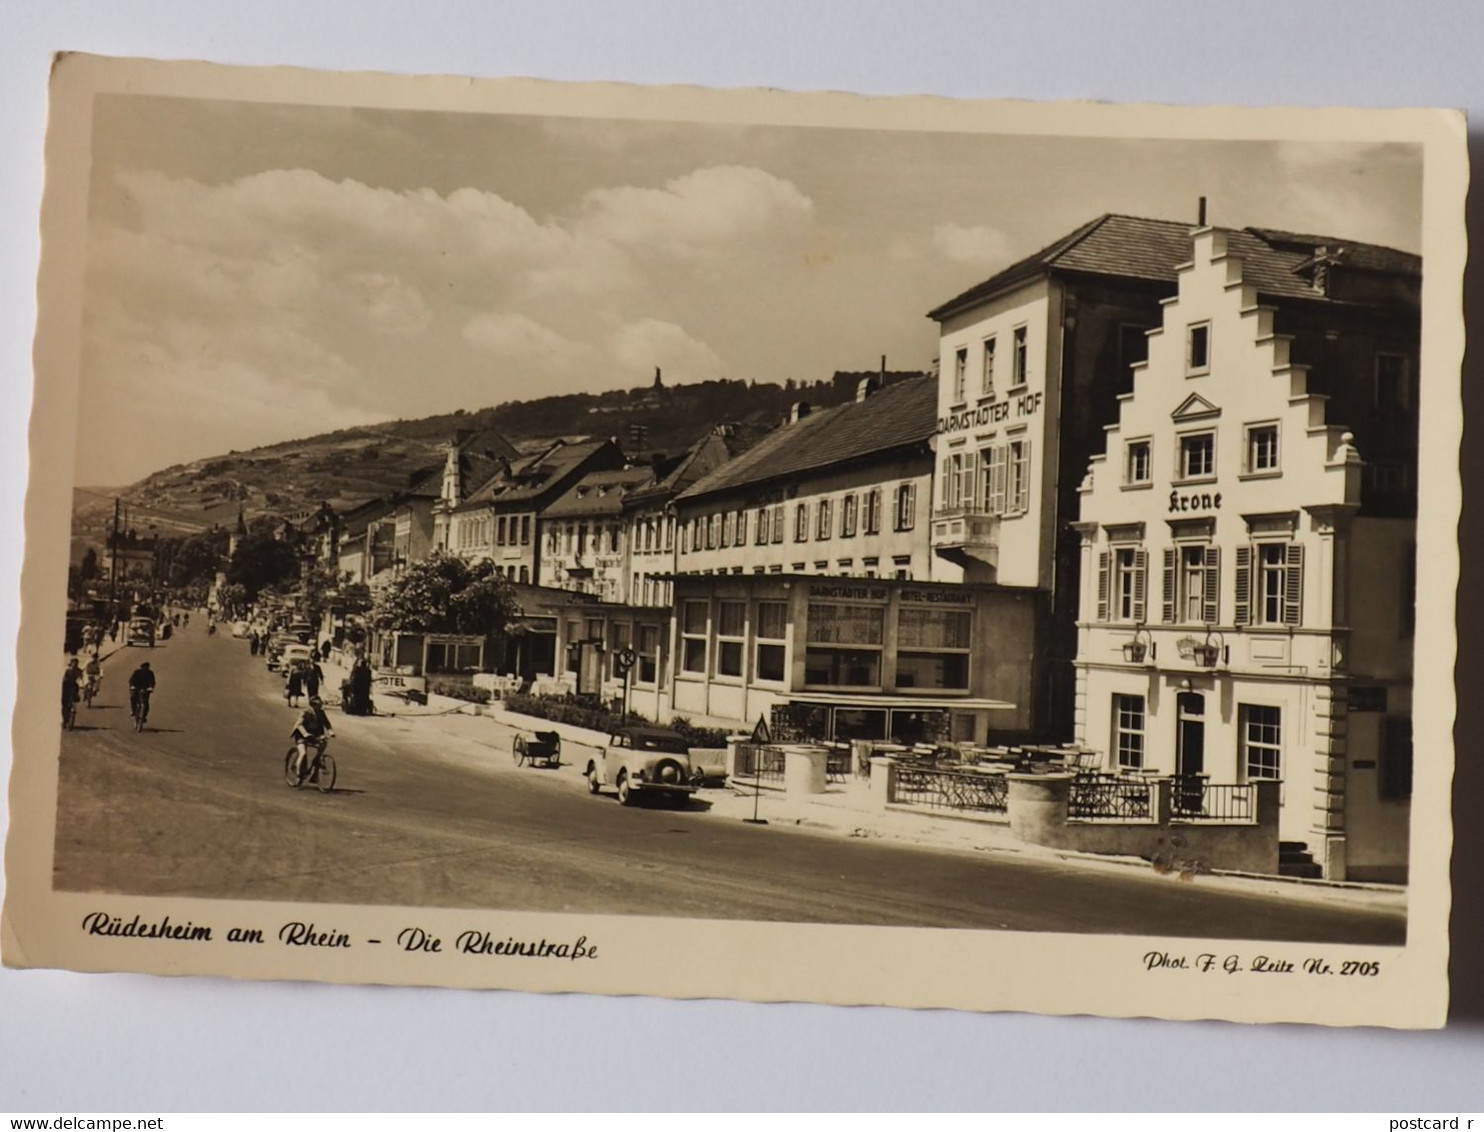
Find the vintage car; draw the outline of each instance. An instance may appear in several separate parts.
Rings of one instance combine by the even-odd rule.
[[[155,641],[155,625],[152,619],[144,617],[135,617],[129,622],[126,639],[126,644],[130,646],[143,645],[154,647]]]
[[[284,645],[277,658],[277,670],[287,673],[295,663],[300,662],[307,664],[313,659],[313,654],[309,646],[295,643],[290,643]]]
[[[621,805],[633,805],[641,794],[652,794],[682,805],[694,791],[688,746],[683,738],[674,731],[656,727],[625,727],[613,732],[602,754],[589,760],[586,775],[590,793],[599,794],[606,786],[615,789]]]
[[[275,633],[270,639],[266,649],[266,666],[271,671],[278,671],[281,667],[281,655],[286,647],[292,645],[301,647],[295,638],[290,635],[282,633]]]
[[[249,636],[250,628],[248,622],[244,620],[238,620],[232,624],[231,630],[233,638],[244,639]]]

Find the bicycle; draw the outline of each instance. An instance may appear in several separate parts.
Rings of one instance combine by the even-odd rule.
[[[297,770],[298,744],[291,744],[285,755],[284,770],[286,784],[297,789],[307,781],[313,784],[322,793],[328,793],[333,789],[336,778],[336,766],[334,758],[327,753],[328,737],[307,741],[313,752],[309,757],[302,773]]]
[[[100,680],[93,678],[87,678],[84,682],[82,697],[87,708],[91,709],[93,705],[93,700],[99,689]]]
[[[67,704],[64,712],[63,721],[63,726],[65,730],[70,730],[75,727],[77,715],[77,698],[72,698]]]
[[[131,694],[131,712],[136,732],[142,732],[148,715],[150,692],[146,689],[135,689]]]

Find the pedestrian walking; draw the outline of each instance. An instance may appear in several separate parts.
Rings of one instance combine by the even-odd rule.
[[[351,694],[350,698],[354,708],[354,715],[369,715],[372,711],[371,693],[372,681],[372,667],[363,655],[358,655],[352,668],[348,682]]]
[[[291,667],[287,677],[285,694],[290,707],[297,707],[299,698],[303,695],[303,670],[300,663],[296,662]]]
[[[311,661],[303,669],[303,689],[311,700],[319,696],[319,690],[324,678],[324,673],[319,663]]]

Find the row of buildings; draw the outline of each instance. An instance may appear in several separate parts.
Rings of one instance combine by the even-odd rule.
[[[941,345],[934,373],[861,378],[855,401],[819,411],[799,403],[785,422],[741,453],[721,425],[678,458],[632,464],[613,440],[558,443],[524,454],[490,433],[455,438],[442,471],[344,518],[335,549],[339,568],[372,585],[434,549],[495,562],[516,586],[525,616],[491,667],[617,688],[619,651],[637,654],[626,687],[638,711],[736,728],[765,715],[778,727],[838,738],[1075,741],[1104,752],[1109,769],[1283,782],[1282,838],[1303,844],[1329,877],[1399,879],[1405,875],[1411,768],[1410,719],[1421,259],[1392,249],[1305,234],[1103,215],[932,310]]]

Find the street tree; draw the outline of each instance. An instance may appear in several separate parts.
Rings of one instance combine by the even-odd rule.
[[[169,549],[167,556],[169,562],[168,579],[171,585],[179,589],[210,585],[226,560],[230,536],[225,530],[213,529],[188,536]]]
[[[226,569],[226,578],[229,583],[241,585],[246,592],[246,600],[251,603],[265,589],[297,580],[299,572],[299,557],[292,546],[269,533],[257,531],[240,538]]]
[[[370,615],[371,624],[381,630],[488,635],[500,633],[518,610],[511,585],[489,560],[471,564],[459,557],[437,551],[429,557],[408,567],[403,574],[376,596]]]

